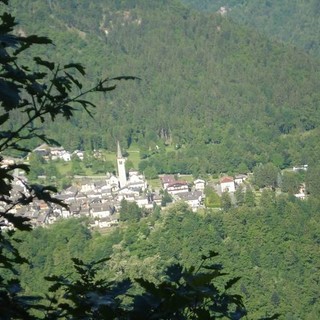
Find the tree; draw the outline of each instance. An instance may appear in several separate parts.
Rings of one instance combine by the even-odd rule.
[[[256,204],[255,199],[255,195],[253,191],[251,190],[253,189],[247,189],[245,193],[244,202],[246,206],[250,207],[254,207]]]
[[[31,153],[29,157],[29,165],[30,167],[29,178],[33,180],[36,180],[38,176],[43,175],[44,175],[45,171],[44,168],[44,164],[45,162],[43,158],[40,154],[36,153]]]
[[[222,193],[221,198],[221,206],[223,210],[223,211],[228,212],[232,207],[232,203],[231,198],[228,192],[226,191]]]
[[[162,196],[161,202],[161,206],[163,207],[167,206],[167,204],[172,202],[172,198],[170,194],[169,194],[167,190],[164,190]]]
[[[320,166],[313,166],[309,168],[306,174],[306,189],[309,194],[310,192],[310,195],[315,196],[320,194],[320,189],[319,182],[317,178],[318,176],[319,178],[320,170]]]
[[[281,191],[283,192],[287,192],[291,194],[293,194],[298,193],[300,185],[301,185],[301,178],[299,174],[294,172],[284,172],[283,174],[281,186]]]
[[[235,194],[236,202],[238,206],[244,205],[243,204],[245,200],[245,191],[242,185],[241,185],[236,189]]]
[[[253,172],[254,178],[254,184],[258,186],[259,188],[270,187],[275,188],[277,185],[278,176],[279,170],[275,165],[271,163],[268,163],[264,165],[261,164],[255,167]]]
[[[79,156],[73,155],[71,159],[71,170],[73,175],[84,175],[85,173],[82,165],[82,161],[77,157]]]
[[[204,191],[205,193],[205,203],[206,207],[211,208],[221,208],[221,200],[219,196],[212,188],[207,186]]]
[[[140,220],[142,216],[142,212],[138,205],[137,206],[136,202],[128,202],[127,200],[123,199],[122,198],[120,205],[120,221],[128,221],[135,222]]]
[[[158,176],[158,174],[154,166],[150,166],[146,167],[144,171],[144,176],[145,174],[146,179],[156,179]]]

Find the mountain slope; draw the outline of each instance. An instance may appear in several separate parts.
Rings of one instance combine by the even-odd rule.
[[[320,38],[319,34],[320,24],[320,6],[319,1],[315,0],[306,1],[292,0],[288,0],[278,1],[274,0],[258,1],[251,0],[243,1],[237,1],[231,0],[221,1],[199,0],[201,1],[187,0],[182,0],[185,4],[202,11],[215,12],[222,6],[226,6],[229,10],[228,15],[233,19],[238,22],[265,34],[271,38],[287,42],[300,48],[311,54],[320,56]]]
[[[123,83],[104,100],[91,99],[98,105],[94,122],[81,114],[69,124],[61,126],[58,135],[55,128],[48,128],[66,148],[113,148],[117,138],[128,145],[135,143],[147,149],[164,143],[184,146],[179,155],[189,164],[180,168],[178,172],[194,172],[194,166],[199,166],[199,159],[207,159],[207,163],[200,164],[210,173],[234,170],[243,162],[251,169],[256,163],[272,161],[281,166],[287,166],[293,163],[317,161],[318,148],[314,146],[319,133],[320,118],[319,109],[319,61],[294,48],[271,41],[258,33],[236,24],[231,20],[220,15],[205,15],[193,12],[174,1],[159,1],[150,3],[146,1],[82,1],[80,5],[75,1],[64,3],[52,0],[47,2],[39,1],[27,1],[17,4],[17,12],[25,32],[40,30],[54,39],[57,46],[44,53],[63,61],[73,60],[83,62],[88,68],[88,77],[85,81],[89,83],[99,76],[126,74],[138,75],[143,79],[141,83]]]

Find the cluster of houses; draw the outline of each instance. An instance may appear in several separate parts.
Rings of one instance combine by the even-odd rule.
[[[84,158],[84,152],[79,150],[76,150],[73,152],[66,151],[63,147],[52,147],[44,143],[33,150],[34,153],[38,154],[43,157],[44,160],[57,160],[59,159],[65,161],[71,161],[72,156],[76,156],[81,160],[85,159]]]
[[[134,170],[130,171],[126,187],[120,188],[119,180],[116,176],[112,175],[107,176],[107,178],[94,181],[90,180],[78,182],[77,184],[66,189],[54,196],[64,202],[69,208],[63,207],[54,203],[48,203],[42,200],[35,199],[31,204],[27,206],[18,204],[9,212],[28,218],[33,226],[36,226],[54,223],[58,218],[81,217],[88,217],[92,227],[110,227],[118,224],[119,218],[118,214],[120,206],[121,200],[134,201],[141,207],[153,209],[153,196],[146,195],[147,185],[145,179]],[[11,194],[12,199],[18,199],[23,194],[29,195],[23,177],[16,177],[13,183],[13,188]]]
[[[166,190],[172,197],[174,201],[183,201],[187,203],[191,207],[193,211],[197,211],[198,208],[202,206],[204,195],[205,181],[201,179],[195,180],[192,187],[185,181],[180,180],[176,180],[175,176],[171,175],[165,175],[160,178],[161,180],[163,190]]]
[[[152,210],[155,205],[162,206],[162,196],[158,193],[150,191],[144,176],[140,174],[137,170],[131,169],[127,175],[125,168],[125,159],[122,155],[119,142],[117,148],[117,166],[118,176],[107,174],[105,178],[94,181],[90,179],[80,181],[75,185],[54,196],[68,205],[68,209],[53,203],[47,203],[41,200],[35,200],[28,206],[18,204],[9,212],[28,218],[33,226],[51,224],[60,218],[77,217],[85,216],[89,218],[91,226],[103,228],[117,225],[119,220],[119,210],[123,199],[133,202],[136,202],[139,207],[148,210]],[[191,184],[172,175],[164,175],[160,177],[162,187],[172,198],[173,202],[178,201],[183,201],[187,203],[194,212],[203,206],[204,198],[205,181],[201,179],[197,179]],[[224,192],[233,193],[249,176],[242,174],[234,177],[228,176],[222,177],[217,185],[216,191],[220,194]],[[70,160],[71,154],[60,147],[49,147],[44,144],[34,150],[47,159],[62,159],[66,161]],[[16,176],[13,182],[13,188],[11,194],[12,199],[18,199],[23,194],[28,195],[28,191],[23,177]],[[300,191],[296,196],[302,200],[305,196],[305,191],[302,187]],[[0,202],[0,210],[6,210],[5,204]],[[83,152],[75,152],[78,157],[83,159]],[[298,167],[298,170],[306,170],[308,166]],[[0,221],[0,226],[6,226],[5,221]]]
[[[88,217],[90,222],[90,226],[102,228],[111,227],[117,225],[119,221],[119,210],[123,199],[136,202],[139,207],[152,210],[155,204],[161,206],[162,195],[147,191],[147,183],[142,175],[134,170],[130,170],[126,185],[121,188],[119,178],[113,175],[110,175],[103,179],[82,181],[64,190],[54,197],[64,202],[68,207],[63,207],[54,203],[48,203],[42,200],[35,199],[31,204],[27,206],[18,204],[9,212],[29,219],[31,223],[34,227],[54,223],[57,219],[73,217]],[[194,211],[201,205],[203,195],[204,181],[202,180],[195,184],[196,187],[190,192],[187,182],[176,181],[173,176],[164,176],[162,181],[172,181],[168,184],[164,183],[164,187],[172,197],[174,201],[182,200],[188,203]],[[23,194],[29,194],[23,177],[16,177],[14,181],[11,196],[13,200],[18,199]],[[5,210],[5,206],[1,209]]]
[[[158,193],[150,192],[144,176],[140,174],[137,170],[131,169],[127,176],[125,168],[125,159],[122,154],[118,143],[117,158],[117,162],[118,176],[108,174],[105,178],[94,181],[90,179],[80,181],[75,185],[64,190],[54,196],[68,205],[68,209],[54,203],[47,203],[44,201],[35,199],[31,204],[27,206],[18,204],[9,212],[28,218],[33,226],[37,226],[54,223],[58,219],[63,218],[84,216],[89,218],[90,223],[92,227],[110,227],[118,224],[119,218],[119,210],[123,199],[129,201],[136,202],[139,207],[152,210],[155,204],[161,206],[162,196]],[[172,197],[174,201],[182,200],[187,202],[194,211],[201,206],[205,181],[201,180],[196,180],[192,189],[187,182],[177,180],[172,176],[162,176],[162,186]],[[36,149],[38,153],[46,159],[61,159],[67,152],[62,148],[48,148],[45,144]],[[18,199],[21,194],[28,194],[24,177],[16,176],[14,181],[11,195],[12,199]]]

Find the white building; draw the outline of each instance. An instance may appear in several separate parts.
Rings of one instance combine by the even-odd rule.
[[[233,177],[226,176],[221,178],[220,181],[221,192],[226,192],[224,191],[231,192],[235,192],[235,183]]]
[[[194,182],[195,190],[203,191],[205,187],[205,181],[201,179],[196,179]]]
[[[236,185],[240,185],[241,184],[247,179],[247,175],[243,174],[240,174],[235,176],[235,180],[234,181]]]
[[[175,181],[167,186],[166,190],[167,190],[169,194],[174,195],[179,193],[188,192],[189,188],[188,183],[184,181]]]

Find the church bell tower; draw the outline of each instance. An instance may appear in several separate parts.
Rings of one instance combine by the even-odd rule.
[[[117,143],[117,162],[118,176],[120,187],[121,188],[125,187],[127,183],[126,173],[125,166],[125,159],[122,155],[119,140]]]

